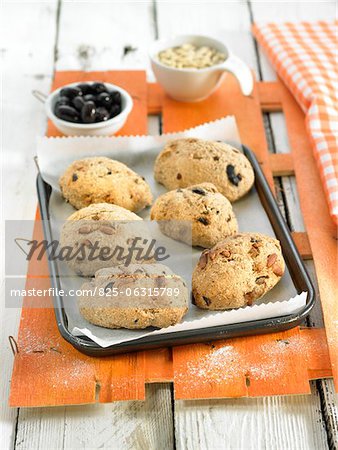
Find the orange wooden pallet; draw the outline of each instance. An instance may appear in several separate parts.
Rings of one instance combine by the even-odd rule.
[[[305,130],[303,113],[281,82],[257,83],[251,97],[242,97],[235,79],[228,75],[216,93],[203,102],[191,104],[179,103],[166,97],[157,84],[147,84],[144,71],[116,71],[112,72],[57,72],[52,89],[74,81],[98,79],[120,85],[133,94],[134,108],[121,134],[147,134],[147,114],[162,114],[164,132],[178,131],[229,115],[235,115],[242,142],[254,150],[272,187],[273,176],[296,175],[301,206],[307,233],[292,233],[302,257],[314,259],[326,329],[297,328],[281,333],[231,339],[205,344],[197,344],[101,358],[94,358],[83,355],[60,337],[52,308],[34,309],[23,306],[18,338],[18,351],[15,355],[10,396],[10,406],[39,406],[107,402],[119,400],[141,400],[145,398],[145,383],[173,381],[176,399],[190,399],[297,394],[310,393],[309,380],[333,376],[338,391],[337,349],[338,345],[337,244],[335,227],[331,221],[314,159]],[[262,112],[284,111],[291,149],[291,154],[273,155],[268,152],[262,116]],[[28,269],[27,287],[49,288],[49,280],[29,277],[34,271],[33,260]],[[41,224],[37,219],[33,239],[42,235]],[[50,122],[48,128],[48,136],[60,135]]]

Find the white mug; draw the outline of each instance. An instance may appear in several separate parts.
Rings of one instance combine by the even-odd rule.
[[[149,54],[153,71],[158,82],[169,96],[180,101],[191,102],[203,100],[216,90],[225,72],[231,72],[238,80],[243,94],[247,96],[250,95],[253,89],[253,77],[251,72],[247,65],[240,59],[232,54],[228,48],[221,42],[212,38],[200,35],[181,35],[172,39],[155,41],[151,46]],[[200,69],[190,68],[175,68],[167,66],[161,63],[158,58],[159,52],[169,48],[184,45],[182,44],[189,43],[196,45],[197,47],[206,46],[214,48],[221,52],[226,56],[225,61],[216,65],[209,67]]]

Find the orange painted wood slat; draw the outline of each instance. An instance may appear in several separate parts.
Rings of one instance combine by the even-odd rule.
[[[308,236],[306,232],[292,232],[292,237],[302,258],[305,260],[313,259],[313,257],[310,242]]]
[[[302,349],[306,352],[307,358],[307,364],[309,379],[312,380],[332,377],[332,370],[327,341],[325,330],[324,328],[304,328],[300,330]]]
[[[270,164],[272,172],[274,176],[287,176],[294,175],[294,166],[293,161],[292,154],[271,154],[269,155],[270,159]]]
[[[325,330],[312,328],[298,329],[296,333],[292,330],[281,333],[224,340],[208,344],[199,344],[175,348],[174,359],[174,387],[176,399],[194,398],[253,397],[269,395],[303,394],[310,393],[309,379],[332,376],[330,362],[327,351]]]
[[[287,89],[281,84],[283,108],[287,126],[289,141],[291,146],[300,201],[301,209],[312,251],[318,282],[332,369],[336,390],[338,391],[338,280],[337,274],[338,260],[338,252],[337,229],[330,216],[323,188],[314,156],[305,128],[304,114]]]
[[[262,111],[267,112],[273,112],[282,111],[281,91],[278,82],[257,82],[258,95],[261,106]],[[160,114],[162,110],[162,102],[165,95],[163,90],[158,83],[148,83],[148,114]]]
[[[148,100],[147,104],[148,114],[151,115],[161,114],[162,112],[162,104],[164,96],[164,92],[160,85],[157,83],[148,83],[148,94],[147,98]]]
[[[280,85],[278,82],[258,82],[257,84],[259,100],[261,105],[262,112],[275,112],[282,111],[282,101]]]
[[[153,350],[149,350],[145,352],[145,379],[147,383],[165,382],[169,382],[173,380],[173,376],[172,355],[171,349],[167,348],[161,348]]]

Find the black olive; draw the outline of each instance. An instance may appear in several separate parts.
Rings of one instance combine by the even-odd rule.
[[[82,94],[81,90],[76,87],[67,87],[60,90],[60,97],[64,96],[70,98],[68,99],[72,99],[77,96],[81,96]]]
[[[201,188],[196,188],[192,189],[192,192],[200,195],[205,196],[206,194],[206,192]]]
[[[64,96],[61,96],[57,98],[57,101],[55,106],[58,105],[58,106],[65,105],[70,105],[70,100],[69,98]]]
[[[121,95],[119,91],[115,91],[111,92],[111,94],[113,102],[114,103],[120,105],[121,105]]]
[[[196,305],[196,303],[195,299],[193,295],[193,293],[191,293],[191,301],[193,305]]]
[[[96,107],[94,102],[90,101],[86,102],[85,102],[82,108],[81,113],[81,117],[84,123],[92,123],[95,121],[96,111]]]
[[[95,121],[98,122],[105,121],[109,119],[110,117],[110,115],[108,111],[105,107],[98,107],[96,111],[96,116]]]
[[[85,83],[81,83],[76,86],[76,87],[81,90],[83,96],[88,94],[92,93],[92,89],[90,84]]]
[[[83,106],[85,102],[84,98],[81,96],[76,96],[72,101],[73,104],[75,108],[79,111],[81,111]]]
[[[107,92],[101,92],[103,93],[98,94],[96,98],[97,104],[106,108],[108,108],[112,105],[113,101],[111,94],[110,94]]]
[[[235,168],[233,165],[229,164],[228,166],[227,164],[226,170],[227,176],[229,180],[233,185],[238,186],[239,182],[242,180],[242,176],[240,173],[236,174],[235,172]]]
[[[109,282],[106,286],[104,290],[104,293],[111,293],[112,289],[113,289],[114,285],[115,282]]]
[[[204,225],[209,225],[209,223],[210,223],[208,219],[204,217],[200,217],[196,220]]]
[[[79,122],[80,119],[79,114],[76,110],[76,109],[70,106],[66,105],[60,105],[55,112],[58,118],[59,118],[66,121],[73,122]]]
[[[54,112],[57,116],[58,114],[58,110],[60,106],[71,106],[70,101],[69,99],[65,97],[61,97],[61,98],[57,100],[54,106]]]
[[[211,302],[212,303],[210,299],[205,296],[203,296],[203,299],[206,305],[209,306],[210,306]]]
[[[119,113],[120,115],[121,110],[121,106],[116,104],[113,104],[113,105],[110,110],[110,116],[111,118],[117,116]]]
[[[96,82],[91,85],[91,89],[94,94],[99,94],[106,91],[107,90],[104,84],[99,82]]]
[[[89,101],[97,102],[96,101],[96,96],[92,94],[85,94],[87,95],[83,95],[85,96],[83,97],[86,102]]]

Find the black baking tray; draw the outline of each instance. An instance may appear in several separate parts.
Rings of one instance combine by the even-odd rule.
[[[91,356],[104,356],[141,350],[211,341],[228,338],[277,332],[293,328],[303,322],[315,304],[315,293],[313,285],[289,231],[288,227],[283,218],[263,172],[255,155],[249,148],[243,146],[243,152],[250,162],[255,172],[255,186],[261,201],[276,235],[281,244],[282,251],[291,276],[298,293],[307,292],[307,302],[303,309],[296,314],[235,324],[210,327],[197,330],[190,330],[175,332],[157,336],[148,336],[131,341],[103,348],[85,336],[73,336],[68,328],[68,321],[62,296],[53,296],[53,305],[58,328],[63,338],[81,352]],[[52,190],[51,186],[45,182],[39,173],[37,179],[37,190],[41,215],[45,237],[48,241],[52,241],[52,233],[49,218],[49,202]],[[60,281],[56,263],[52,258],[48,258],[51,283],[56,292],[60,292]]]

